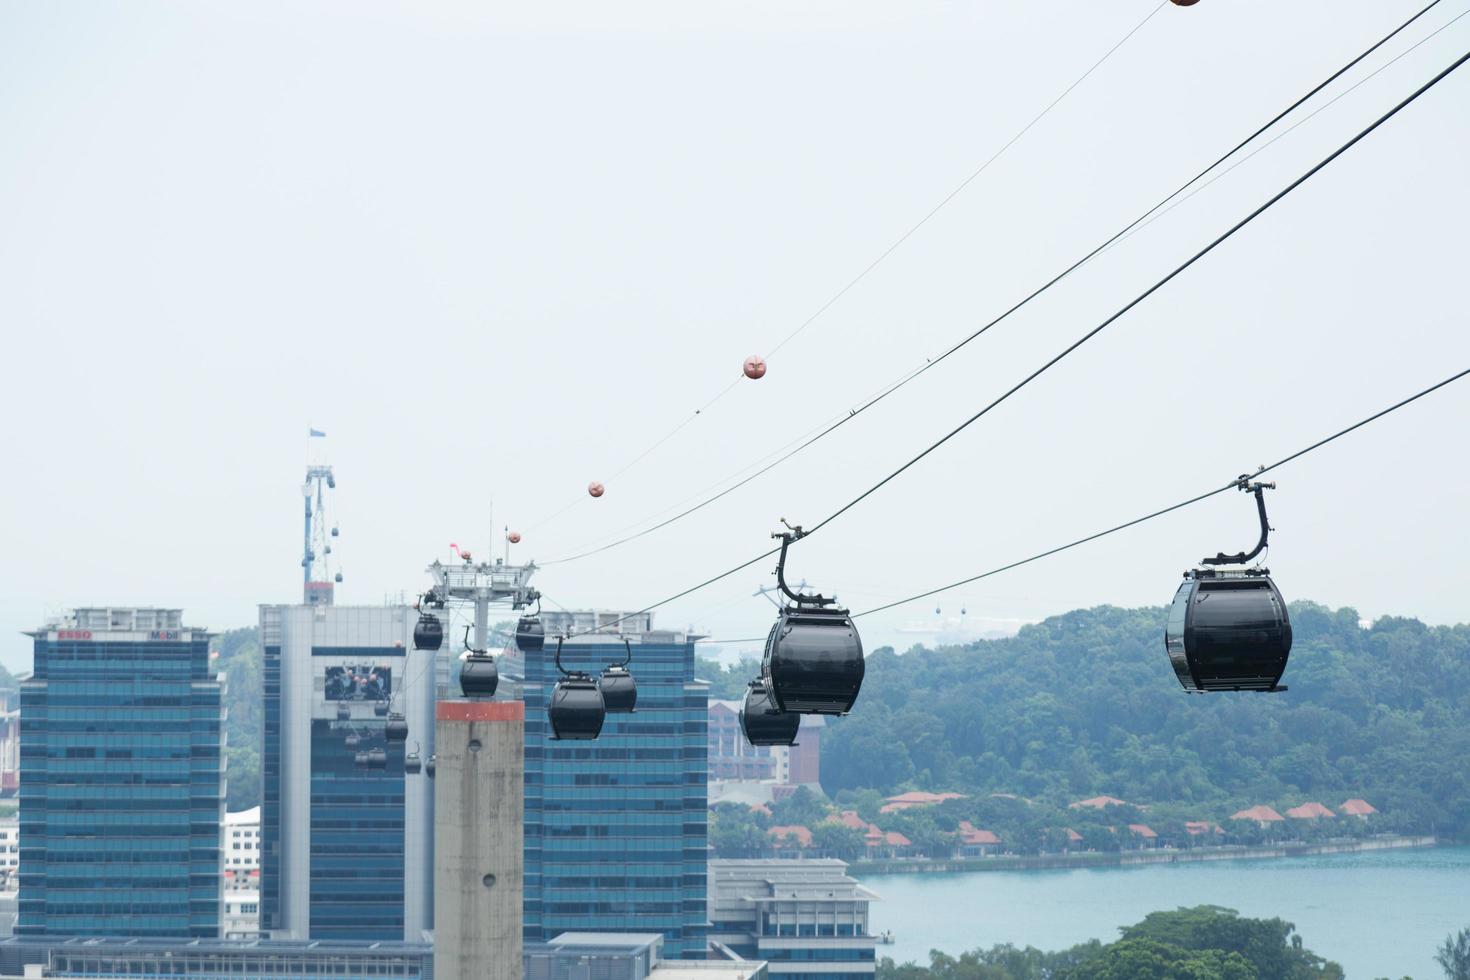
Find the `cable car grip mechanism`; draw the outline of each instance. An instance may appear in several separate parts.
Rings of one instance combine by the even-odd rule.
[[[779,590],[791,600],[800,605],[813,605],[824,606],[834,604],[836,600],[818,594],[802,595],[792,591],[785,582],[784,570],[789,544],[806,536],[801,526],[793,526],[782,517],[780,522],[789,529],[783,532],[773,532],[771,536],[780,539],[781,543],[776,574]]]
[[[1260,525],[1260,537],[1254,549],[1247,553],[1242,551],[1232,555],[1228,555],[1222,552],[1213,557],[1208,557],[1200,560],[1205,565],[1245,564],[1258,556],[1267,547],[1269,534],[1272,529],[1269,524],[1264,499],[1264,490],[1277,488],[1274,482],[1251,481],[1250,474],[1243,474],[1234,481],[1234,486],[1239,490],[1253,494],[1256,502]]]

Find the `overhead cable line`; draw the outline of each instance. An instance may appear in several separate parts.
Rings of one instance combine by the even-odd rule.
[[[765,355],[772,356],[819,318],[901,247],[937,214],[972,183],[1105,63],[1163,9],[1169,5],[1169,0],[1162,0],[1150,12],[997,150],[950,191],[858,273],[823,303]],[[646,449],[612,474],[611,480],[622,475],[666,443],[741,383],[742,375],[738,376]],[[548,522],[583,501],[579,498],[556,513],[530,526],[534,527]]]
[[[1470,14],[1469,8],[1454,17],[1362,78],[1285,129],[1194,188],[1188,193],[1174,200],[1166,207],[1121,237],[1119,241],[1130,238],[1200,193],[1353,92],[1456,23]],[[1436,4],[1432,3],[1403,26],[1405,27]]]
[[[899,476],[1056,365],[1233,236],[1407,107],[1470,59],[1470,53],[1466,53],[1307,171],[1155,283],[962,423],[807,531],[808,536],[830,523]]]
[[[970,174],[856,276],[766,354],[768,359],[803,331],[894,252],[993,164],[1135,35],[1161,10],[1168,5],[1166,1],[1156,7],[1098,60],[979,167]]]
[[[1470,51],[1461,56],[1322,160],[1184,262],[1012,387],[889,474],[804,532],[803,539],[814,534],[853,508],[936,450],[1072,353],[1283,199],[1422,96],[1470,60]],[[606,625],[613,626],[676,600],[732,575],[780,551],[777,546],[675,594],[622,617]]]
[[[1238,487],[1239,481],[1233,480],[1223,485],[1125,522],[990,570],[873,607],[851,615],[854,619],[867,616],[938,595],[953,589],[1004,573],[1078,547],[1188,507]],[[1284,466],[1430,394],[1470,375],[1470,369],[1465,369],[1355,423],[1249,474],[1251,479]],[[728,644],[761,641],[764,636],[732,639],[707,639],[701,642]]]
[[[1163,208],[1275,125],[1438,5],[1442,0],[1433,1],[1319,83],[1199,172],[1082,257],[1009,308],[944,351],[895,380],[865,401],[773,461],[730,486],[658,523],[607,543],[543,563],[549,565],[575,561],[607,551],[657,531],[697,512],[739,489],[812,446],[942,362],[1005,320],[1142,225]]]
[[[1126,522],[985,572],[856,613],[853,618],[866,616],[919,600],[1017,568],[1080,546],[1187,507],[1239,486],[1238,479],[1224,485]],[[1273,463],[1261,467],[1250,475],[1251,479],[1281,467],[1360,428],[1416,401],[1441,388],[1470,375],[1470,369],[1465,369],[1417,393]]]

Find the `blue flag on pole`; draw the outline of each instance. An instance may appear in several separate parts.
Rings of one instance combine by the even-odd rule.
[[[309,428],[309,437],[325,437],[325,433],[321,431],[314,428]]]

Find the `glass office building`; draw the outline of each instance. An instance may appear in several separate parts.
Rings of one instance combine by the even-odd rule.
[[[209,667],[208,633],[184,626],[179,609],[81,608],[30,634],[34,641],[34,673],[21,685],[20,884],[16,933],[21,936],[199,937],[212,938],[220,934],[222,897],[221,838],[225,791],[222,757],[222,686]]]
[[[525,941],[542,943],[563,932],[661,932],[665,955],[670,958],[703,957],[706,945],[707,779],[707,685],[694,679],[694,636],[652,629],[648,613],[613,626],[617,613],[542,613],[548,639],[543,652],[525,654]],[[594,629],[604,632],[568,640],[562,655],[566,667],[593,672],[625,657],[624,639],[630,641],[638,698],[636,714],[609,715],[597,741],[552,741],[544,707],[558,675],[554,662],[556,633]]]
[[[418,750],[424,760],[433,752],[433,655],[410,651],[411,610],[404,606],[269,605],[261,607],[264,689],[261,839],[261,931],[277,939],[421,941],[432,926],[432,782],[425,773],[408,774],[403,767],[406,751]],[[405,714],[410,730],[407,742],[390,743],[385,739],[386,710]],[[368,753],[384,755],[382,766],[364,765]]]

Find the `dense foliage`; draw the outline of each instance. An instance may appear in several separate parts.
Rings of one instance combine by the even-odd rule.
[[[695,676],[710,683],[711,687],[709,697],[713,700],[740,700],[744,698],[748,682],[760,674],[760,661],[752,657],[745,657],[740,663],[724,667],[717,660],[696,656]]]
[[[934,952],[927,968],[910,963],[901,965],[886,957],[878,965],[877,980],[1342,980],[1343,969],[1306,949],[1292,924],[1278,919],[1262,920],[1242,918],[1232,910],[1209,906],[1154,913],[1136,925],[1123,928],[1121,939],[1105,946],[1095,940],[1055,954],[1005,945],[969,952],[957,958]]]
[[[223,632],[214,643],[219,655],[215,669],[227,675],[225,701],[228,712],[226,726],[227,749],[228,809],[236,811],[259,805],[261,801],[261,749],[263,689],[262,654],[256,628],[250,627]]]
[[[822,785],[841,799],[872,805],[883,795],[910,789],[961,791],[992,811],[1015,807],[1018,801],[990,800],[991,793],[1015,794],[1052,807],[1102,793],[1149,806],[1150,818],[1223,820],[1240,807],[1257,803],[1288,807],[1311,799],[1333,807],[1349,797],[1364,797],[1384,812],[1379,828],[1470,835],[1470,626],[1429,627],[1413,619],[1383,618],[1364,630],[1355,611],[1299,602],[1292,607],[1295,641],[1283,694],[1185,696],[1162,651],[1164,609],[1097,608],[1069,613],[1023,628],[1017,636],[959,648],[876,651],[868,660],[863,693],[852,715],[829,726],[823,744]]]
[[[1447,980],[1470,980],[1470,926],[1448,937],[1436,952],[1435,959],[1444,971]]]

